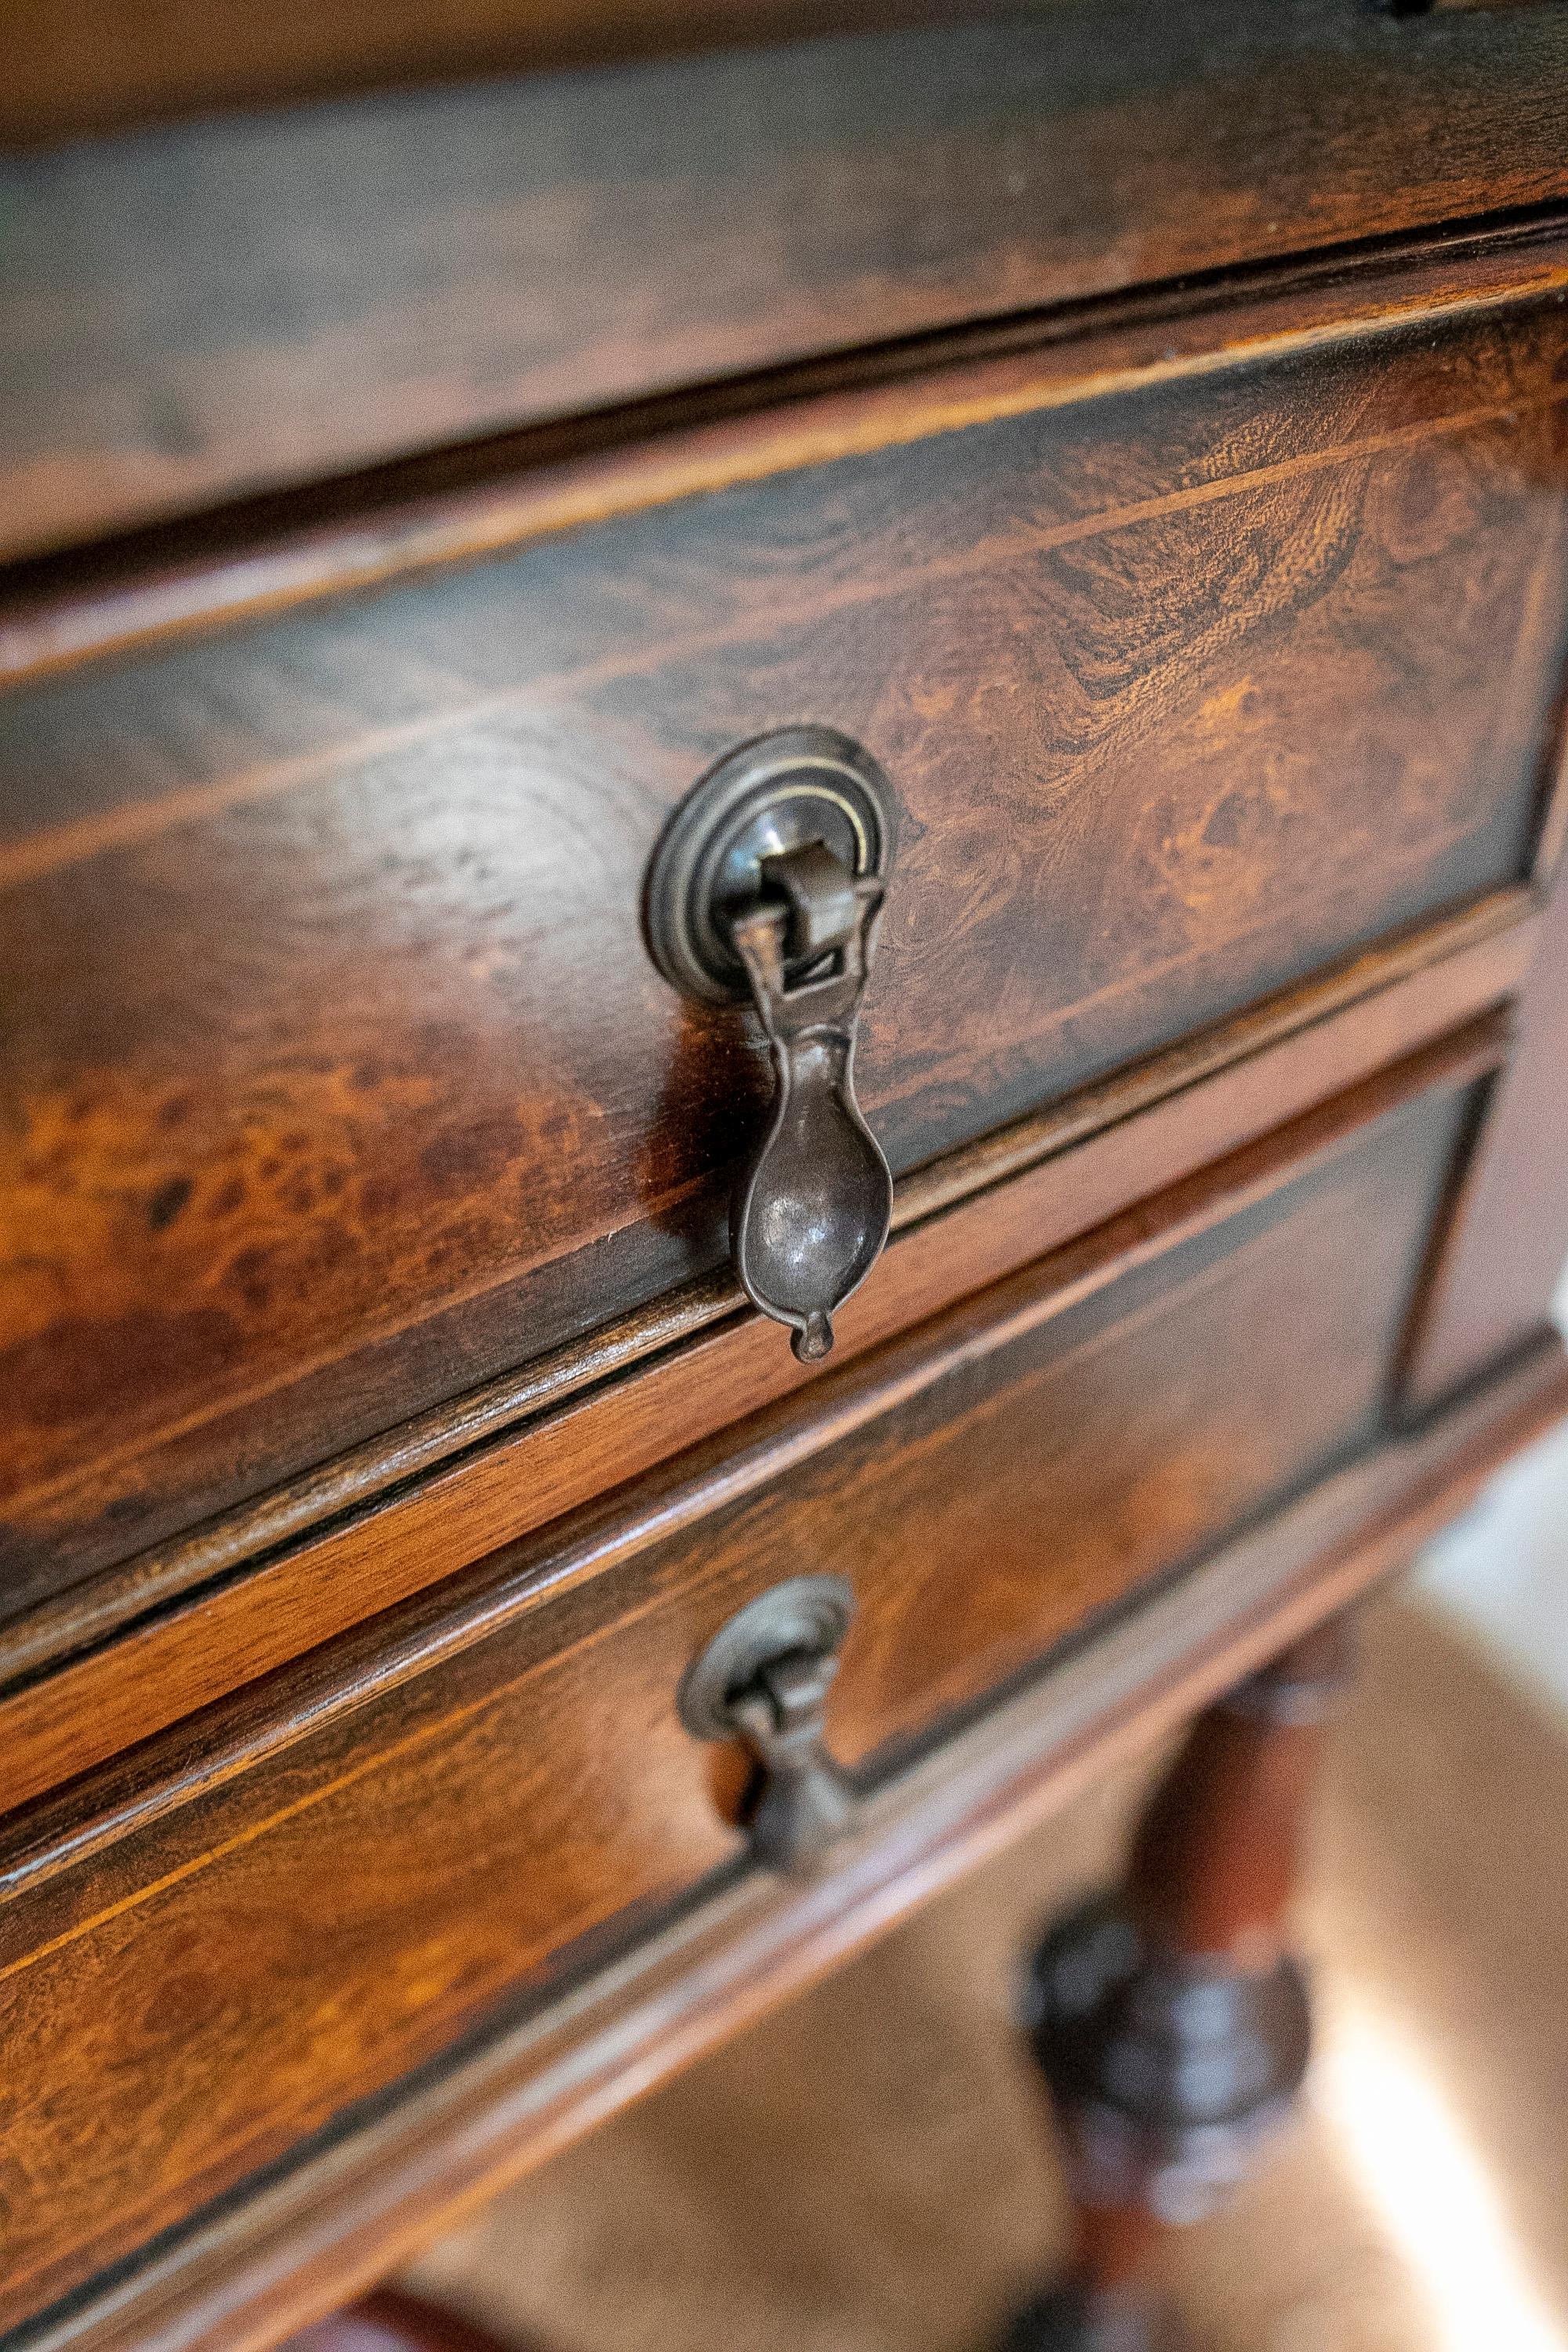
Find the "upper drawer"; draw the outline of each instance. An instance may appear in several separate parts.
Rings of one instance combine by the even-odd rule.
[[[882,760],[902,800],[903,831],[860,1055],[863,1099],[900,1171],[1524,869],[1565,603],[1557,413],[1567,321],[1551,300],[1332,341],[1098,398],[1047,404],[655,509],[369,598],[35,688],[5,702],[0,1181],[16,1235],[0,1295],[10,1608],[720,1262],[729,1167],[753,1113],[758,1051],[739,1016],[685,1006],[652,971],[637,927],[642,872],[668,811],[715,756],[759,732],[809,718],[846,729]]]
[[[239,493],[785,361],[1263,257],[1528,205],[1568,192],[1562,120],[1568,23],[1561,8],[1406,18],[1361,0],[1055,0],[968,24],[414,93],[178,127],[11,159],[0,183],[0,555],[56,544]],[[130,44],[96,5],[14,11],[0,91],[0,138],[93,129],[118,115],[308,88],[335,37],[328,12],[184,7],[188,27]],[[368,71],[402,79],[508,60],[542,23],[554,41],[578,9],[443,11],[437,39],[420,44],[417,8],[352,13]],[[465,57],[461,16],[483,19],[482,54]]]

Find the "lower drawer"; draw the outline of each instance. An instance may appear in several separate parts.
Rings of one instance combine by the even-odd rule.
[[[743,1852],[715,1801],[713,1759],[679,1727],[674,1693],[686,1663],[740,1603],[784,1577],[831,1569],[851,1579],[860,1605],[833,1700],[832,1741],[843,1761],[872,1779],[1151,1579],[1168,1573],[1378,1434],[1386,1382],[1487,1041],[1443,1048],[958,1308],[542,1540],[479,1566],[16,1822],[0,1857],[0,2033],[6,2054],[0,2139],[6,2246],[0,2326],[16,2324],[451,2045],[584,1968]]]

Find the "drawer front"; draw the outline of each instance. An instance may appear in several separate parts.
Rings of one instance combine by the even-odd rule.
[[[814,1451],[797,1405],[757,1458],[793,1465],[744,1484],[724,1451],[541,1550],[500,1557],[456,1591],[279,1685],[270,1754],[249,1701],[250,1766],[230,1770],[220,1717],[141,1752],[131,1783],[142,1801],[176,1766],[195,1775],[181,1801],[91,1850],[95,1783],[60,1803],[86,1857],[47,1859],[47,1822],[16,1818],[0,1906],[7,2242],[0,2324],[15,2323],[442,2049],[644,1928],[672,1898],[733,1864],[739,1843],[715,1807],[712,1756],[681,1731],[673,1699],[683,1667],[739,1604],[789,1574],[834,1569],[852,1580],[860,1605],[831,1706],[834,1748],[869,1780],[1125,1596],[1374,1439],[1413,1284],[1467,1107],[1469,1062],[1369,1120],[1357,1104],[1314,1129],[1313,1156],[1270,1189],[1235,1179],[1216,1223],[1071,1302],[1047,1262],[905,1341],[881,1369],[848,1367],[811,1394],[834,1438]]]
[[[1411,22],[1357,0],[1053,0],[1050,7],[890,36],[679,58],[616,72],[475,84],[179,127],[11,158],[0,167],[0,552],[54,544],[230,495],[774,362],[1247,260],[1537,204],[1568,192],[1560,110],[1568,29],[1555,7]],[[16,26],[0,92],[0,137],[95,129],[129,98],[161,120],[184,101],[307,88],[321,51],[268,56],[268,34],[249,11],[188,11],[190,38],[132,54],[82,6]],[[407,26],[356,13],[371,79],[463,70],[459,12],[443,11],[440,57],[393,55]],[[516,10],[505,32],[486,14],[481,71],[527,52],[536,10]],[[546,11],[548,47],[571,39],[582,10]],[[659,12],[615,10],[624,27]],[[169,79],[137,91],[139,69]]]
[[[16,1234],[0,1284],[6,1611],[33,1600],[721,1263],[731,1167],[760,1113],[761,1048],[739,1015],[683,1005],[651,969],[637,927],[642,874],[667,814],[708,763],[741,740],[807,719],[847,730],[885,764],[904,820],[858,1058],[863,1101],[900,1171],[1430,914],[1523,873],[1564,609],[1559,417],[1565,320],[1551,299],[1328,342],[1108,396],[1059,402],[642,513],[376,596],[38,687],[0,704],[4,801],[0,1188]]]

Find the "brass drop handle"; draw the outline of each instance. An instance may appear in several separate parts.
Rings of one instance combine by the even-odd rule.
[[[893,846],[897,811],[889,784],[867,752],[830,730],[795,729],[742,749],[708,774],[671,819],[648,870],[644,913],[648,947],[664,975],[689,995],[711,1003],[752,1002],[769,1044],[775,1086],[768,1125],[744,1161],[731,1205],[731,1257],[743,1289],[763,1312],[791,1327],[793,1349],[803,1361],[819,1361],[833,1346],[832,1316],[873,1266],[887,1239],[892,1205],[891,1172],[855,1097],[854,1060],[857,1033]]]
[[[851,1826],[857,1811],[854,1792],[826,1748],[825,1707],[854,1605],[849,1588],[837,1577],[795,1578],[758,1597],[724,1625],[686,1673],[678,1696],[681,1720],[696,1738],[742,1741],[755,1767],[742,1815],[754,1853],[762,1863],[795,1875],[811,1874]]]

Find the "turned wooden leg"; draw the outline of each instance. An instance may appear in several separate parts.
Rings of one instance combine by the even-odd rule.
[[[279,2352],[529,2352],[520,2338],[510,2336],[504,2340],[440,2307],[395,2289],[382,2289],[290,2337]]]
[[[1140,1822],[1121,1892],[1085,1906],[1048,1932],[1031,1963],[1026,2025],[1032,2053],[1047,2082],[1066,2147],[1077,2215],[1077,2247],[1069,2280],[1018,2314],[1006,2337],[1007,2352],[1168,2352],[1183,2341],[1173,2315],[1152,2299],[1144,2280],[1149,2258],[1163,2231],[1201,2218],[1252,2167],[1261,2145],[1288,2111],[1306,2067],[1310,2033],[1305,1981],[1283,1938],[1301,1830],[1327,1714],[1349,1676],[1349,1631],[1342,1618],[1304,1638],[1199,1717]]]

